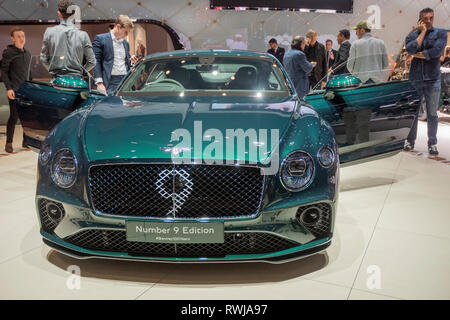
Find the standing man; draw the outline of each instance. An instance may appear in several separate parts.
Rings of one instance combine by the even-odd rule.
[[[270,49],[266,52],[276,57],[283,66],[283,60],[285,53],[285,49],[281,47],[279,47],[276,39],[274,38],[273,38],[269,40],[269,43]]]
[[[331,39],[327,39],[329,40],[326,40],[326,54],[327,66],[327,70],[334,64],[336,56],[337,56],[337,51],[332,48],[333,46],[333,42]]]
[[[47,28],[45,32],[40,57],[42,63],[53,77],[55,79],[62,76],[77,76],[81,78],[84,72],[92,70],[96,63],[95,58],[90,39],[87,33],[78,29],[69,18],[74,12],[71,7],[68,13],[68,8],[74,4],[69,0],[59,0],[57,14],[61,21],[58,26]]]
[[[308,38],[309,44],[305,48],[305,53],[308,61],[313,62],[311,61],[317,62],[309,77],[309,80],[311,88],[314,88],[318,82],[325,78],[328,70],[327,65],[326,53],[325,46],[317,41],[317,32],[313,30],[309,30],[306,35],[307,40]],[[324,80],[321,84],[322,89],[327,84]]]
[[[372,83],[387,81],[387,74],[386,69],[389,65],[386,47],[384,41],[376,38],[371,35],[371,27],[367,21],[362,20],[353,28],[356,32],[358,39],[351,45],[349,58],[347,63],[347,67],[350,73],[357,77],[364,83]]]
[[[95,84],[97,85],[97,89],[104,92],[109,95],[112,95],[115,91],[123,78],[127,73],[131,67],[130,48],[129,44],[126,39],[125,39],[134,27],[133,23],[127,15],[120,15],[116,20],[114,27],[111,31],[103,34],[96,35],[93,43],[93,47],[97,63],[94,69]]]
[[[10,32],[11,39],[13,44],[8,46],[3,52],[1,66],[2,74],[2,78],[6,88],[10,109],[10,115],[7,124],[7,137],[5,151],[9,153],[13,153],[13,147],[12,145],[15,128],[18,118],[15,99],[15,93],[25,81],[29,80],[30,76],[29,74],[31,58],[30,52],[24,48],[26,41],[24,30],[19,27],[13,27]],[[21,146],[26,147],[25,139],[25,135]]]
[[[350,31],[346,29],[343,29],[338,32],[337,39],[338,43],[340,46],[335,58],[334,64],[331,66],[331,70],[335,75],[342,74],[348,74],[349,72],[346,66],[346,63],[349,57],[351,45],[350,40],[349,42],[350,36]]]
[[[418,28],[406,37],[406,50],[413,58],[409,74],[409,79],[418,92],[420,101],[424,95],[427,114],[428,144],[428,151],[430,155],[438,155],[437,144],[437,138],[438,120],[437,111],[439,103],[441,88],[440,58],[447,43],[447,31],[433,27],[434,17],[434,11],[430,8],[426,8],[419,12]],[[413,126],[405,142],[404,150],[408,151],[413,150],[417,134],[418,110],[414,120]]]
[[[309,84],[308,75],[313,69],[317,62],[309,62],[303,52],[306,44],[305,37],[297,36],[292,39],[291,45],[291,49],[286,54],[284,58],[285,67],[286,71],[290,78],[295,88],[298,97],[302,99],[309,91]]]

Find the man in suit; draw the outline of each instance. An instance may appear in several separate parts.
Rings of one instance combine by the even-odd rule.
[[[331,39],[327,39],[329,40],[326,40],[326,52],[327,66],[327,70],[334,64],[336,56],[337,56],[337,51],[332,48],[333,46],[333,42]]]
[[[97,62],[94,71],[95,84],[97,85],[97,89],[111,95],[115,92],[119,84],[131,67],[130,48],[129,44],[126,39],[128,35],[134,27],[133,23],[129,17],[125,15],[120,15],[116,21],[113,29],[109,32],[95,36],[93,44],[93,48]]]
[[[306,37],[309,41],[309,45],[305,47],[305,53],[308,61],[313,62],[317,62],[309,77],[309,81],[311,88],[314,88],[318,82],[322,79],[326,77],[328,69],[327,68],[326,53],[325,46],[317,41],[317,32],[313,30],[309,30],[306,35]],[[322,81],[321,85],[322,89],[326,85],[326,81]]]
[[[335,57],[334,65],[331,65],[330,71],[332,71],[334,75],[343,74],[348,74],[349,72],[346,66],[347,61],[350,53],[351,44],[349,40],[350,38],[350,31],[346,29],[343,29],[338,32],[337,39],[338,43],[340,46],[338,51]]]
[[[281,47],[279,47],[276,39],[274,38],[273,38],[269,40],[269,45],[271,48],[266,52],[274,56],[279,60],[281,64],[283,64],[283,60],[285,53],[285,49]]]

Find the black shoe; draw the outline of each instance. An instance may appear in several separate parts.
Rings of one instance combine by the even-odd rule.
[[[412,151],[414,148],[414,144],[411,143],[406,140],[404,144],[403,150],[406,151]]]
[[[437,149],[437,145],[433,145],[428,147],[428,152],[430,155],[437,156],[439,153]]]
[[[6,143],[5,147],[5,151],[8,153],[13,153],[13,148],[12,143]]]

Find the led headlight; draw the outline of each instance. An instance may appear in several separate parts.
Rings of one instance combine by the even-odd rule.
[[[319,162],[323,167],[327,168],[331,167],[334,163],[336,159],[334,151],[329,147],[328,146],[325,146],[321,147],[317,155]]]
[[[313,179],[314,173],[315,172],[314,163],[312,157],[308,153],[301,151],[294,151],[287,156],[283,161],[281,165],[280,174],[280,178],[283,185],[287,190],[294,192],[302,191],[309,186]]]
[[[47,144],[43,143],[41,146],[40,151],[38,158],[41,165],[46,165],[48,162],[51,156],[51,147]]]
[[[62,188],[68,188],[72,186],[75,181],[77,173],[77,163],[76,159],[74,155],[70,149],[60,149],[54,156],[51,165],[51,175],[53,182],[57,185]]]

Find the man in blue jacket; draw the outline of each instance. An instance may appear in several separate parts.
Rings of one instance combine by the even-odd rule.
[[[406,38],[406,49],[408,53],[413,56],[409,75],[409,79],[417,90],[420,98],[425,97],[425,101],[427,114],[428,134],[428,151],[430,155],[438,155],[437,144],[437,138],[438,120],[437,111],[439,103],[441,87],[440,59],[447,42],[447,31],[433,27],[434,13],[433,9],[429,8],[425,8],[420,12],[419,17],[418,28],[409,34]],[[413,126],[405,142],[404,150],[408,151],[413,150],[417,134],[418,111],[414,120]]]
[[[129,43],[125,39],[134,27],[133,23],[129,17],[125,15],[120,15],[116,21],[113,29],[107,33],[96,35],[93,42],[93,49],[97,63],[94,69],[94,78],[97,89],[106,93],[111,96],[117,88],[123,78],[129,70],[131,66],[130,49]]]
[[[308,75],[313,69],[318,62],[309,62],[306,57],[305,53],[303,51],[305,48],[306,42],[306,38],[299,36],[295,36],[291,43],[291,50],[288,51],[284,57],[284,64],[286,71],[290,78],[295,88],[297,94],[299,98],[302,98],[309,93],[309,82]]]

